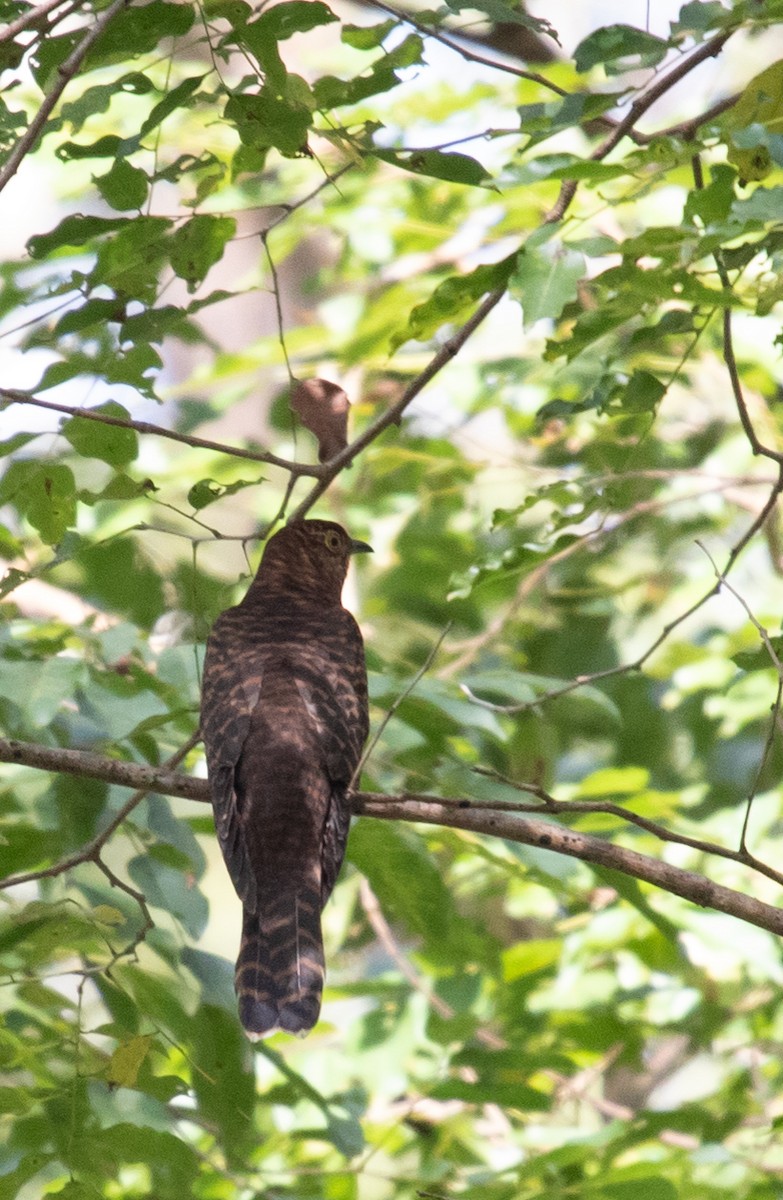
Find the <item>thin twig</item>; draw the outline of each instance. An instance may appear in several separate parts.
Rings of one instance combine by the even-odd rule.
[[[269,229],[263,231],[260,235],[272,281],[276,315],[278,339],[290,382],[292,385],[295,381],[286,345],[284,323],[280,287],[275,263],[270,250],[268,242]]]
[[[92,859],[111,885],[122,891],[135,901],[141,912],[143,920],[131,941],[120,951],[114,952],[112,959],[104,968],[109,973],[116,962],[123,958],[132,957],[140,944],[145,940],[147,935],[155,926],[145,897],[142,893],[120,878],[106,863],[100,856],[96,855]]]
[[[649,133],[635,132],[634,141],[643,145],[647,144],[659,138],[680,138],[686,141],[691,140],[695,135],[697,129],[715,119],[735,105],[742,93],[734,93],[713,105],[697,116]]]
[[[764,524],[773,510],[778,496],[783,490],[783,465],[779,478],[766,502],[737,543],[733,546],[718,580],[681,614],[665,624],[658,635],[642,654],[630,663],[625,663],[588,674],[579,675],[563,685],[541,693],[531,700],[509,705],[499,705],[476,696],[467,685],[461,685],[461,690],[474,703],[491,711],[509,715],[518,714],[532,710],[547,702],[568,694],[579,688],[621,675],[641,670],[647,661],[669,637],[673,631],[692,616],[718,592],[741,552]],[[563,556],[581,543],[572,543],[559,554]],[[553,557],[536,570],[543,574]],[[585,536],[598,536],[600,530]],[[656,502],[645,502],[650,505]]]
[[[735,30],[733,27],[700,46],[691,56],[682,59],[669,71],[663,75],[641,96],[631,106],[625,117],[614,125],[608,136],[589,156],[590,160],[603,161],[625,135],[633,138],[634,127],[639,118],[672,87],[703,61],[718,54]],[[577,181],[563,180],[557,201],[547,217],[553,221],[562,220],[577,190]]]
[[[384,915],[379,902],[365,877],[360,880],[359,895],[367,920],[384,949],[413,989],[423,995],[436,1013],[444,1020],[452,1020],[456,1010],[425,984],[397,944],[392,931]],[[500,1050],[507,1047],[507,1043],[501,1038],[485,1028],[479,1027],[474,1031],[476,1040],[493,1050]]]
[[[122,418],[90,409],[73,407],[55,402],[42,400],[26,392],[0,387],[0,400],[8,404],[25,404],[109,425],[132,430],[140,434],[158,436],[199,449],[204,449],[229,456],[276,466],[298,475],[320,477],[324,475],[329,464],[302,464],[262,451],[253,451],[174,431],[148,422]]]
[[[452,50],[466,60],[536,83],[561,97],[566,97],[569,92],[542,75],[480,54],[461,45],[451,37],[439,30],[418,20],[415,15],[398,9],[381,0],[371,0],[373,6],[415,29]]]
[[[444,640],[452,626],[452,622],[449,622],[431,648],[424,662],[404,689],[395,699],[384,715],[367,745],[351,778],[348,788],[349,795],[365,766],[381,737],[385,729],[403,702],[415,689],[421,679],[431,667]]]
[[[513,598],[502,612],[497,615],[480,634],[447,647],[448,650],[459,655],[440,670],[441,678],[451,678],[463,671],[481,649],[495,639],[523,602],[553,567],[583,550],[585,546],[596,540],[610,537],[618,530],[639,517],[664,510],[676,504],[687,503],[743,483],[754,485],[761,481],[751,478],[744,479],[717,479],[713,486],[686,494],[643,501],[621,513],[605,515],[598,527],[589,531],[555,552],[522,576]],[[606,482],[614,483],[635,476],[669,478],[670,472],[641,472],[626,472],[622,476],[598,477],[588,482],[596,489]],[[546,694],[527,704],[532,708],[551,695]],[[482,701],[470,693],[470,698],[479,705]],[[580,677],[586,682],[592,681],[592,677]]]
[[[711,881],[703,876],[599,838],[561,827],[551,821],[486,810],[483,806],[465,807],[444,802],[441,798],[405,795],[396,797],[361,793],[354,797],[355,810],[361,814],[387,820],[410,820],[493,836],[562,854],[617,871],[653,885],[698,905],[726,913],[778,935],[783,935],[783,909]]]
[[[0,173],[0,193],[13,177],[27,154],[32,149],[67,85],[77,73],[86,55],[115,16],[129,4],[131,0],[114,0],[97,19],[92,27],[67,58],[57,69],[57,78],[50,92],[45,95],[26,131],[16,143]]]
[[[747,849],[746,839],[749,821],[756,790],[771,751],[776,731],[777,719],[783,696],[783,666],[767,630],[758,620],[744,598],[719,570],[712,556],[703,544],[696,542],[708,558],[712,565],[721,587],[726,589],[738,602],[745,612],[749,620],[758,633],[778,676],[776,699],[772,707],[772,718],[765,742],[755,780],[747,798],[743,823],[740,836],[740,850],[750,862],[753,857]]]
[[[771,709],[771,718],[761,757],[754,781],[747,798],[744,817],[739,842],[740,852],[746,855],[749,861],[756,859],[747,848],[747,835],[752,806],[773,748],[783,699],[783,677],[779,676],[777,685],[776,696]]]
[[[599,147],[589,156],[599,162],[628,134],[639,118],[676,84],[686,77],[690,72],[707,59],[716,56],[736,30],[736,26],[722,32],[703,44],[691,54],[684,57],[658,79],[639,97],[632,103],[628,112]]]

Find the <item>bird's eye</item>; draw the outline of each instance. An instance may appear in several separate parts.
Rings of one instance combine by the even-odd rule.
[[[341,547],[341,540],[339,534],[334,530],[327,530],[324,536],[324,541],[328,550],[334,553],[338,552]]]

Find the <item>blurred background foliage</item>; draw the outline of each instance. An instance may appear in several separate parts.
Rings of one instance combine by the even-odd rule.
[[[776,903],[778,882],[675,841],[683,835],[738,849],[747,815],[747,848],[773,866],[783,851],[779,736],[781,565],[780,321],[783,190],[783,3],[516,5],[494,0],[417,11],[317,0],[30,4],[5,0],[0,38],[0,176],[3,622],[0,628],[0,723],[7,738],[157,765],[177,754],[195,734],[203,640],[216,613],[240,597],[259,555],[258,535],[286,508],[336,518],[376,547],[345,590],[365,632],[376,741],[364,770],[366,789],[510,802],[525,782],[571,801],[607,800],[667,827],[671,844],[611,813],[576,814],[574,825]],[[0,999],[0,1197],[396,1200],[419,1197],[774,1200],[782,1186],[781,947],[772,935],[577,860],[456,830],[359,819],[325,924],[329,973],[322,1023],[303,1044],[279,1036],[254,1048],[239,1033],[231,984],[239,912],[202,806],[90,780],[4,765],[0,787]],[[420,394],[316,497],[313,478],[264,460],[265,451],[298,465],[316,463],[316,445],[288,408],[290,378],[327,377],[349,392],[353,438],[373,428],[484,301],[489,314]],[[145,421],[218,448],[149,434]],[[204,774],[200,748],[191,744],[182,769]],[[120,424],[68,415],[81,406]]]

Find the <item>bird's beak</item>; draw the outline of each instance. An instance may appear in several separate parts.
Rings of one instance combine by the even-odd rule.
[[[359,553],[373,553],[373,548],[365,542],[359,540],[351,539],[350,544],[350,553],[351,555]]]

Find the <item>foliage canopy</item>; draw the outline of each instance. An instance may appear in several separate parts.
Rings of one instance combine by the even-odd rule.
[[[2,972],[0,1200],[279,1197],[379,1200],[469,1196],[486,1200],[771,1197],[780,1195],[781,877],[781,606],[783,454],[779,422],[783,224],[783,62],[774,56],[783,20],[781,1],[686,2],[672,21],[591,27],[577,41],[505,0],[454,1],[427,11],[294,0],[257,8],[241,0],[5,3],[0,41],[0,228],[26,230],[2,261],[3,408],[0,550],[7,565],[0,641]],[[210,621],[242,592],[270,526],[314,508],[376,546],[350,591],[366,634],[375,730],[345,869],[326,917],[328,988],[322,1023],[306,1043],[243,1041],[230,982],[239,911],[217,862],[196,733],[200,666]],[[328,379],[352,399],[349,432],[302,416],[302,381]]]

